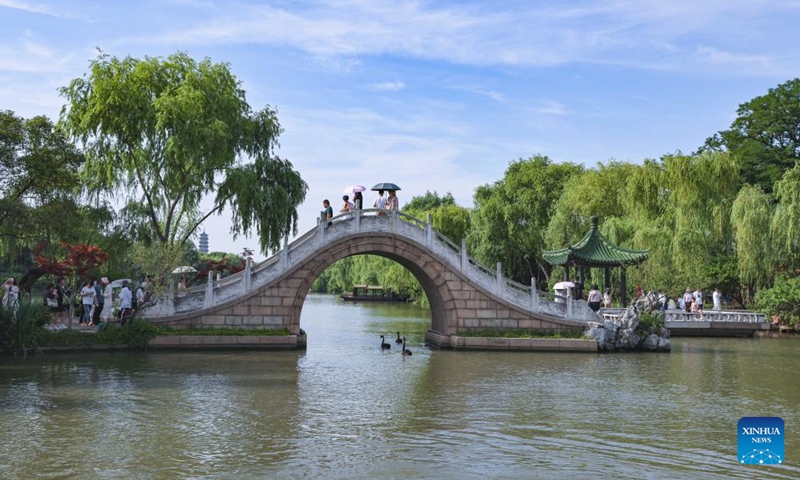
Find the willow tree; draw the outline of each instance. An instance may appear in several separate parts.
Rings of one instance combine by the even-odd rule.
[[[671,214],[671,226],[673,233],[672,252],[674,265],[679,272],[685,275],[687,281],[694,282],[702,281],[706,275],[704,271],[705,265],[710,258],[720,254],[726,254],[731,244],[730,209],[741,185],[738,163],[733,156],[723,152],[717,152],[690,156],[676,155],[668,155],[663,158],[665,176],[668,193],[666,208]]]
[[[774,273],[774,263],[775,257],[772,245],[770,227],[772,212],[769,198],[760,187],[747,184],[742,187],[733,204],[731,212],[731,219],[737,264],[740,279],[743,285],[748,288],[750,298],[754,290],[768,285]]]
[[[554,205],[560,196],[568,179],[582,171],[584,167],[570,163],[555,163],[545,156],[538,155],[531,158],[512,162],[507,169],[502,180],[478,187],[474,196],[475,207],[472,212],[470,229],[468,237],[472,252],[482,262],[493,265],[498,261],[502,262],[506,275],[520,282],[528,283],[532,277],[540,278],[549,276],[549,268],[542,258],[541,252],[545,247],[545,234]]]
[[[793,272],[800,267],[800,166],[796,166],[786,171],[782,178],[775,185],[775,197],[778,203],[776,207],[772,223],[772,231],[775,242],[775,251],[779,258],[781,263],[788,271]]]
[[[297,230],[297,207],[304,199],[307,186],[289,162],[273,155],[281,129],[275,111],[268,107],[254,112],[247,102],[241,85],[225,63],[214,63],[207,58],[198,63],[183,52],[165,58],[116,58],[101,53],[90,65],[88,74],[73,80],[60,93],[68,100],[61,113],[61,124],[65,131],[84,146],[87,160],[81,173],[87,193],[110,195],[125,202],[124,212],[128,222],[144,224],[151,239],[167,246],[184,245],[205,219],[230,207],[233,212],[233,237],[256,230],[262,251],[278,248],[282,237]],[[212,198],[211,208],[202,211],[199,204],[206,195]]]

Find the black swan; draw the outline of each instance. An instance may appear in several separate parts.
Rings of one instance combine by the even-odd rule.
[[[402,344],[403,342],[403,340],[401,339],[399,331],[397,333],[397,339],[395,341],[396,344]]]
[[[407,338],[403,337],[403,342],[402,355],[405,356],[410,356],[414,354],[410,351],[411,350],[405,348],[406,339]]]
[[[385,342],[385,338],[382,334],[380,337],[381,341],[381,349],[384,350],[391,349],[391,344]]]

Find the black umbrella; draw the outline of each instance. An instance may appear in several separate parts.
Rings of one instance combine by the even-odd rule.
[[[394,183],[383,182],[385,183],[379,183],[375,185],[371,188],[372,191],[385,190],[391,190],[398,191],[402,189]]]

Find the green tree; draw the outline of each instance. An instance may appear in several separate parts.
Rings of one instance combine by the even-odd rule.
[[[468,239],[471,251],[478,260],[492,266],[498,261],[502,262],[505,274],[518,282],[529,283],[532,277],[549,277],[550,269],[542,260],[541,252],[545,245],[545,234],[555,203],[559,200],[567,180],[583,171],[583,167],[572,163],[555,163],[545,156],[538,155],[525,160],[521,159],[510,164],[502,180],[478,187],[474,197],[475,208],[472,213]]]
[[[763,191],[760,186],[744,185],[739,192],[733,204],[731,215],[738,272],[739,278],[747,289],[750,297],[754,290],[770,284],[775,270],[775,257],[772,243],[770,227],[772,215],[772,207],[768,196]]]
[[[15,115],[10,111],[0,111],[0,236],[14,238],[38,236],[50,226],[64,223],[64,214],[76,207],[72,191],[77,183],[77,172],[84,160],[83,155],[57,130],[48,118],[40,116],[27,120]]]
[[[740,105],[737,111],[737,116],[728,130],[720,131],[706,141],[703,148],[712,150],[725,149],[735,155],[741,162],[741,172],[746,183],[760,185],[766,193],[772,193],[774,184],[780,179],[786,170],[796,165],[800,159],[800,78],[796,78],[770,89],[767,94],[760,96]]]
[[[198,63],[183,52],[165,58],[115,58],[102,53],[90,62],[89,74],[73,80],[60,91],[67,100],[61,114],[61,123],[68,134],[84,146],[87,158],[82,174],[88,193],[114,195],[125,199],[124,214],[128,222],[148,225],[147,232],[138,232],[164,245],[185,244],[205,219],[229,206],[233,212],[233,237],[256,230],[262,251],[279,248],[282,237],[296,231],[297,207],[304,199],[307,186],[289,162],[272,154],[281,130],[275,111],[268,107],[256,112],[248,104],[240,83],[225,63],[214,63],[207,58]],[[206,195],[213,195],[213,206],[207,211],[199,210],[200,201]]]
[[[431,214],[433,227],[443,235],[458,245],[461,239],[465,239],[470,228],[470,212],[467,208],[457,205],[453,196],[449,192],[441,197],[435,192],[426,191],[424,195],[414,197],[403,207],[402,211],[423,220],[427,220],[427,215]]]
[[[800,166],[796,166],[786,171],[781,180],[775,184],[775,197],[778,202],[773,216],[771,231],[775,242],[774,246],[775,254],[781,259],[780,264],[789,271],[793,272],[800,267]]]

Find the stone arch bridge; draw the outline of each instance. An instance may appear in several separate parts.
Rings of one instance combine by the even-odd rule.
[[[300,318],[304,301],[314,280],[333,262],[349,256],[363,254],[379,255],[403,265],[418,279],[430,302],[431,328],[426,334],[426,341],[439,346],[449,345],[449,336],[471,329],[514,328],[563,330],[586,327],[588,321],[601,320],[584,301],[563,298],[520,284],[502,276],[500,262],[493,270],[481,264],[468,255],[465,242],[458,246],[432,228],[430,216],[426,222],[403,213],[366,209],[336,216],[329,222],[319,222],[316,227],[290,243],[285,242],[281,251],[259,264],[248,261],[244,271],[215,281],[210,272],[207,284],[160,297],[154,304],[144,307],[139,313],[152,322],[171,326],[226,327],[261,329],[287,329],[294,335],[301,335]]]

